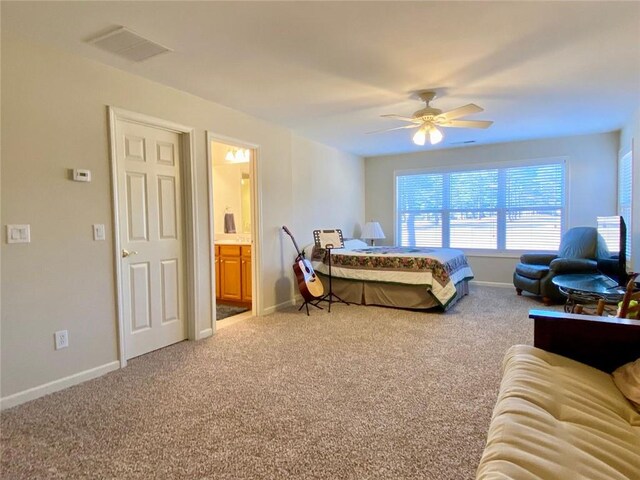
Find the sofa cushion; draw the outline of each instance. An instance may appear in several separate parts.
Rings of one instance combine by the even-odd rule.
[[[558,254],[559,257],[574,258],[596,258],[598,236],[597,229],[593,227],[574,227],[567,231],[562,238]]]
[[[523,253],[520,257],[520,263],[535,265],[544,265],[548,266],[554,259],[558,258],[557,253],[541,252],[529,252],[527,253]]]
[[[623,395],[628,399],[640,410],[640,358],[637,360],[626,364],[620,367],[613,372],[613,376],[614,382]]]
[[[527,278],[536,279],[540,279],[546,275],[549,271],[549,266],[541,265],[535,265],[520,263],[516,264],[516,273]]]
[[[596,273],[598,272],[596,260],[580,258],[557,258],[550,263],[550,269],[553,271],[555,275],[568,274],[591,273]]]
[[[617,389],[610,375],[575,361],[530,346],[518,345],[508,351],[503,364],[504,374],[488,435],[487,445],[477,472],[477,479],[508,479],[527,480],[588,479],[592,480],[640,478],[640,415]]]
[[[514,286],[519,289],[529,292],[535,295],[540,295],[540,279],[532,279],[525,277],[521,275],[514,271],[513,280]]]

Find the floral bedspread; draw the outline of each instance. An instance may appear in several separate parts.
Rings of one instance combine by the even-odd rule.
[[[446,306],[456,295],[455,284],[463,280],[473,278],[473,273],[463,252],[456,249],[413,247],[394,247],[382,246],[350,250],[342,249],[332,250],[331,259],[332,276],[342,278],[400,284],[422,285],[429,289],[441,306]],[[329,275],[328,257],[324,249],[314,248],[312,255],[312,264],[315,271]]]

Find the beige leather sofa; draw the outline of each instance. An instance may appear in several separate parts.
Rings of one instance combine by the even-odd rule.
[[[503,379],[488,434],[487,444],[477,472],[477,479],[488,480],[506,479],[523,480],[602,480],[607,479],[640,480],[640,414],[616,387],[610,374],[570,359],[532,346],[516,345],[507,352],[503,362]]]

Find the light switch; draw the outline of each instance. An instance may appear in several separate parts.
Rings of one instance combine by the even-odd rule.
[[[94,224],[93,227],[93,232],[94,240],[97,241],[104,241],[106,237],[105,236],[105,228],[104,224]]]
[[[7,243],[30,243],[30,225],[7,225]]]

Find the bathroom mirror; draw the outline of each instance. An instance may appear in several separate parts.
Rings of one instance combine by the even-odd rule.
[[[252,183],[250,165],[250,150],[240,148],[212,141],[212,159],[213,167],[212,172],[213,190],[214,234],[220,236],[225,235],[224,239],[228,241],[238,241],[241,237],[243,241],[251,235],[252,203]],[[240,157],[239,152],[243,158],[235,158]]]

